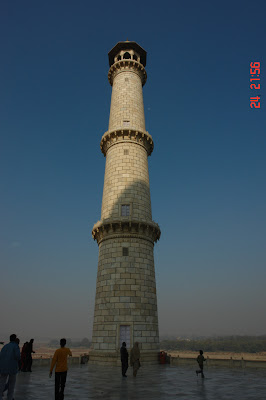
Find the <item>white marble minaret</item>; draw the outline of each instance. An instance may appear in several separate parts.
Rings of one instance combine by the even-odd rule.
[[[140,342],[141,357],[142,361],[157,362],[159,349],[157,303],[153,248],[155,243],[160,237],[160,227],[152,220],[148,166],[148,156],[153,152],[153,139],[145,129],[145,123],[142,88],[147,78],[145,69],[147,52],[134,42],[127,41],[118,43],[109,53],[109,68],[108,78],[112,88],[111,108],[108,131],[103,135],[100,146],[106,160],[101,216],[101,220],[94,225],[92,235],[99,245],[99,256],[92,343],[93,349],[90,354],[90,362],[120,364],[119,349],[124,340],[130,349],[135,341]]]

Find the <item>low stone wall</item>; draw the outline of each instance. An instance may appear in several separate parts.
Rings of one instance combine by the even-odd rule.
[[[38,366],[46,366],[49,368],[51,364],[52,358],[52,357],[48,358],[43,358],[33,359],[33,367]],[[81,364],[81,358],[83,357],[79,356],[81,357],[69,357],[68,360],[68,365],[77,364]]]
[[[210,359],[208,356],[205,363],[206,368],[207,367],[214,367],[237,368],[243,368],[241,369],[250,368],[258,369],[262,368],[266,368],[266,361],[254,360],[234,359],[233,358],[227,359]],[[176,356],[178,357],[172,357],[171,355],[170,360],[170,364],[174,366],[177,365],[187,365],[196,366],[197,368],[197,363],[196,358],[187,358]]]
[[[249,368],[257,369],[266,368],[266,361],[256,360],[232,359],[234,358],[226,359],[210,359],[208,356],[204,366],[208,367],[240,368],[244,369]],[[170,361],[170,365],[174,366],[187,365],[197,367],[197,363],[196,358],[188,358],[176,356],[167,356],[166,363]],[[68,365],[71,366],[71,365],[84,364],[88,362],[89,356],[81,356],[77,357],[68,357]],[[38,366],[45,366],[49,369],[52,359],[52,357],[46,358],[33,359],[33,367]],[[103,358],[102,365],[116,365],[120,366],[120,359],[112,360]],[[95,363],[92,356],[89,363]],[[151,363],[155,363],[154,358]],[[159,357],[158,360],[159,363]]]

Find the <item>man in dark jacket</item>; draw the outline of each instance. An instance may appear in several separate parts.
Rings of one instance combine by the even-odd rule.
[[[121,358],[122,368],[122,375],[123,377],[127,377],[126,372],[128,368],[128,352],[126,348],[126,342],[124,342],[123,341],[122,346],[120,349]]]
[[[19,368],[20,356],[20,350],[18,345],[16,342],[16,335],[12,334],[10,337],[10,343],[9,343],[3,347],[0,353],[0,395],[1,397],[7,381],[9,382],[8,387],[8,395],[7,399],[12,400],[14,392],[16,380],[16,376]]]

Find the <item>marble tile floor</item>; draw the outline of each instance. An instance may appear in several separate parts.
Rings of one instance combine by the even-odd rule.
[[[253,370],[210,368],[205,370],[205,379],[196,376],[195,370],[189,366],[174,366],[166,365],[142,366],[134,379],[132,375],[132,367],[128,369],[127,378],[123,378],[119,367],[101,367],[88,364],[89,365],[74,365],[69,368],[65,391],[65,400],[87,400],[91,399],[114,400],[136,400],[153,399],[170,400],[174,399],[185,400],[266,400],[266,370]],[[50,380],[48,367],[36,367],[32,373],[18,373],[15,395],[15,400],[54,400],[54,375]]]

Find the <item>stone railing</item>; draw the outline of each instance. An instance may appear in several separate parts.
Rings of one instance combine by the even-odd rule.
[[[266,361],[260,360],[246,360],[242,357],[241,359],[232,359],[234,358],[221,359],[217,358],[213,359],[207,356],[206,361],[204,365],[207,367],[214,367],[237,368],[243,368],[241,369],[250,368],[266,368]],[[170,356],[170,363],[172,366],[187,365],[192,365],[197,366],[196,357],[192,358],[176,356]]]
[[[88,362],[89,357],[87,354],[86,356],[80,355],[82,356],[78,356],[70,357],[68,359],[68,366],[80,364],[84,364]],[[52,357],[47,358],[43,358],[42,357],[38,358],[34,358],[33,361],[33,367],[38,366],[45,366],[49,367],[50,366],[52,361]]]

